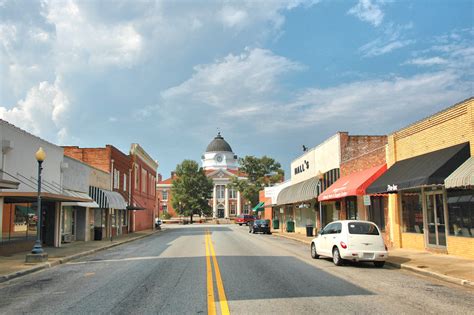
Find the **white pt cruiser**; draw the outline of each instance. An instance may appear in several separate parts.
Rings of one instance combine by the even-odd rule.
[[[343,220],[329,223],[318,235],[311,243],[311,256],[316,259],[320,256],[332,257],[334,264],[338,266],[342,265],[345,260],[373,262],[376,267],[383,267],[388,256],[388,251],[378,227],[373,223],[368,221],[350,220]]]

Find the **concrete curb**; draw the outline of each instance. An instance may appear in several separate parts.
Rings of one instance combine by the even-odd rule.
[[[0,277],[0,283],[1,283],[23,276],[42,270],[50,268],[88,255],[114,247],[141,239],[155,234],[162,231],[158,230],[153,232],[149,234],[139,236],[119,242],[111,244],[106,245],[102,247],[97,248],[83,252],[78,253],[58,259],[54,261],[45,263],[23,270],[1,276]]]
[[[407,270],[419,274],[454,284],[459,285],[470,288],[474,288],[474,282],[464,279],[449,276],[441,274],[431,271],[416,267],[405,264],[395,263],[397,262],[386,261],[386,264],[390,266],[398,269],[402,269]],[[302,240],[298,238],[287,235],[277,234],[272,233],[272,235],[301,242],[308,245],[312,244],[310,240]]]

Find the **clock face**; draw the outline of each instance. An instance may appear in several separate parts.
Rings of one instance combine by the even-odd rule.
[[[221,155],[217,155],[216,157],[216,161],[218,162],[222,162],[223,158]]]

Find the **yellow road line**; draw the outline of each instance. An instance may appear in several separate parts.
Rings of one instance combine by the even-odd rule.
[[[210,254],[209,246],[210,240],[208,237],[207,230],[206,232],[205,239],[206,257],[206,261],[207,283],[207,294],[208,314],[210,315],[214,315],[216,314],[216,310],[214,294],[213,279],[212,274],[212,270]]]
[[[216,257],[215,252],[210,235],[208,233],[208,240],[211,252],[213,262],[215,271],[219,300],[220,300],[221,312],[222,315],[229,315],[230,313],[226,297],[222,279],[218,263]]]

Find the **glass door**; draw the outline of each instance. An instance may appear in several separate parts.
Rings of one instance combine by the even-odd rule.
[[[427,237],[429,246],[446,247],[446,234],[445,225],[444,206],[443,193],[435,193],[426,195],[427,219],[428,229],[428,233]]]

